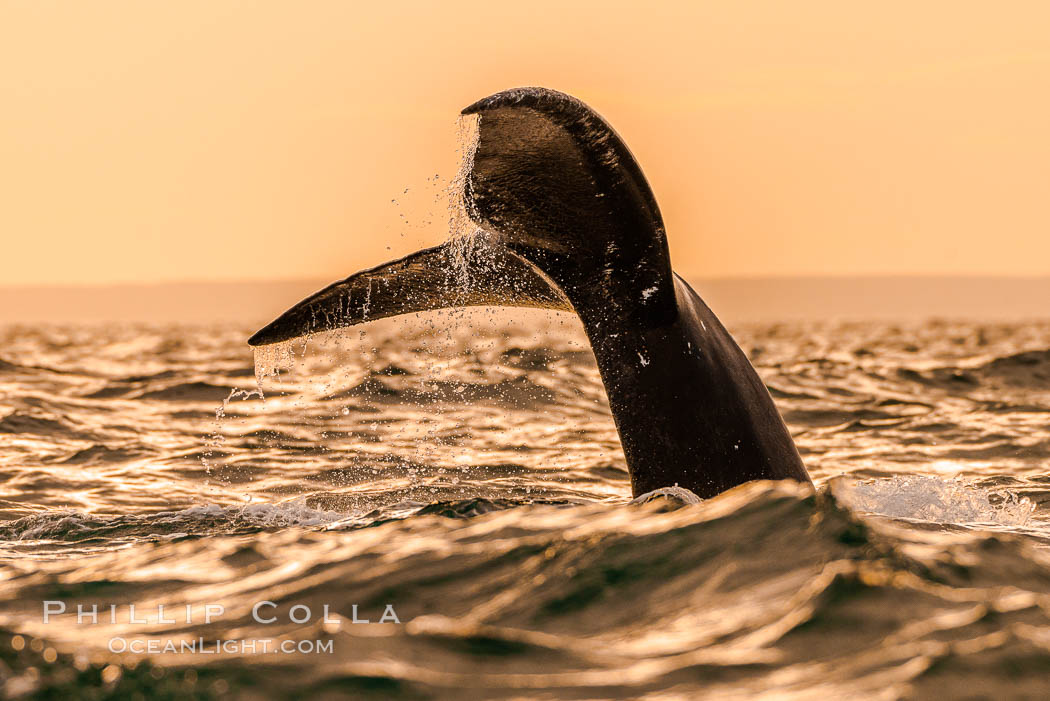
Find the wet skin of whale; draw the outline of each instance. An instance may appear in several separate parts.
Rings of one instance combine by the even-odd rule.
[[[498,93],[464,109],[464,115],[477,115],[478,140],[462,191],[462,203],[485,247],[476,251],[450,242],[356,274],[305,299],[249,339],[254,347],[404,313],[460,306],[521,306],[573,311],[580,317],[594,352],[626,458],[634,495],[677,485],[706,498],[753,479],[793,479],[809,484],[809,478],[789,433],[764,384],[741,349],[699,296],[671,268],[664,227],[655,199],[637,163],[619,136],[590,108],[568,95],[541,88],[521,88]],[[465,262],[467,275],[457,274],[453,261]]]

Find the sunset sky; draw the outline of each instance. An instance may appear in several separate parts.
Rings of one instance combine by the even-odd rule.
[[[543,85],[579,96],[609,120],[641,161],[665,216],[675,268],[688,275],[714,277],[829,274],[1050,274],[1050,2],[690,3],[587,2],[470,3],[242,2],[57,2],[0,0],[0,233],[0,285],[338,277],[445,238],[447,217],[441,189],[457,167],[455,119],[460,108],[487,94],[519,85]]]

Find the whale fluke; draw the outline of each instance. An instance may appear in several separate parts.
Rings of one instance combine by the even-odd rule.
[[[543,88],[520,88],[492,95],[464,109],[464,114],[477,116],[477,143],[463,181],[461,204],[488,250],[487,256],[456,257],[452,242],[354,275],[304,300],[249,339],[252,345],[261,345],[370,320],[429,309],[479,305],[525,306],[572,311],[579,315],[595,355],[627,461],[634,496],[674,486],[707,498],[749,480],[768,479],[810,480],[793,441],[762,380],[727,330],[691,287],[672,271],[664,226],[656,201],[638,164],[622,140],[604,120],[578,99]],[[456,274],[454,261],[467,266],[466,275]]]
[[[512,252],[495,248],[486,251],[482,261],[477,262],[461,275],[459,271],[465,256],[447,243],[357,273],[321,290],[300,302],[253,335],[248,342],[251,346],[267,345],[384,318],[423,311],[470,306],[512,306],[571,311],[572,307],[560,290],[548,283],[536,268]]]

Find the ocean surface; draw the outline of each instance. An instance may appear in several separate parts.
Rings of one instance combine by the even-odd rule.
[[[631,505],[625,464],[595,364],[577,319],[565,314],[478,309],[378,321],[254,358],[245,342],[255,326],[23,325],[0,328],[0,683],[7,698],[748,699],[1046,699],[1050,693],[1050,323],[796,323],[731,327],[770,388],[818,488],[815,493],[792,483],[751,483],[694,506],[663,500]]]

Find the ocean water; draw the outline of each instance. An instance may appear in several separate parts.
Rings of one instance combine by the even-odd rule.
[[[817,486],[815,493],[792,483],[751,483],[694,506],[666,500],[631,505],[626,468],[596,367],[576,318],[558,313],[478,309],[385,319],[254,358],[245,341],[254,326],[14,326],[0,329],[0,676],[6,698],[30,698],[733,699],[1048,698],[1050,687],[1050,322],[994,324],[956,322],[750,325],[731,328],[771,389]]]

